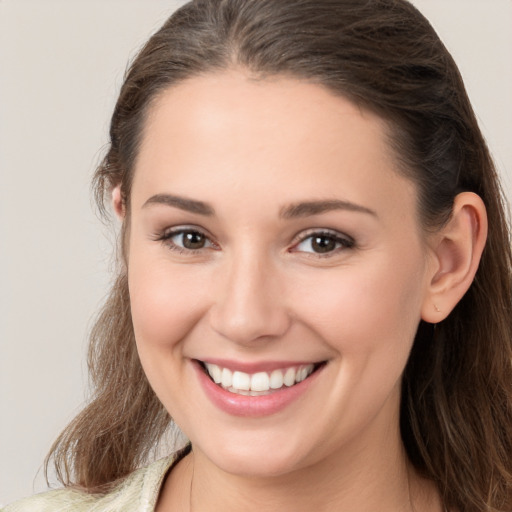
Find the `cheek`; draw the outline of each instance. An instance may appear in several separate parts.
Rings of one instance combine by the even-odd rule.
[[[373,352],[381,355],[387,352],[403,352],[405,359],[410,349],[420,319],[423,296],[423,268],[421,255],[419,252],[399,261],[391,255],[373,259],[366,264],[357,263],[352,266],[338,269],[334,272],[316,278],[314,287],[303,282],[299,285],[309,293],[303,295],[301,310],[305,313],[299,316],[310,318],[311,322],[329,344],[344,356],[351,354],[371,356]]]
[[[136,256],[131,258],[128,273],[132,317],[136,341],[140,352],[147,349],[162,350],[168,350],[179,346],[179,342],[191,331],[202,316],[202,306],[205,302],[203,296],[206,292],[205,280],[200,271],[191,272],[186,269],[173,269],[166,260],[143,261]]]

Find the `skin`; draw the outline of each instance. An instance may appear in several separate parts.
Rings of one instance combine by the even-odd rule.
[[[240,69],[193,78],[164,92],[150,111],[136,165],[132,190],[127,259],[133,321],[140,359],[152,387],[173,418],[193,443],[193,453],[178,464],[164,483],[157,510],[195,510],[276,510],[276,503],[283,510],[442,511],[436,490],[409,467],[399,435],[400,381],[420,319],[437,323],[447,315],[471,283],[485,239],[485,210],[477,196],[462,193],[455,202],[453,219],[443,230],[427,238],[418,221],[416,186],[397,172],[395,160],[386,141],[387,126],[381,119],[317,85],[286,78],[255,80]],[[232,416],[217,408],[201,389],[192,361],[216,358],[248,363],[283,361],[327,361],[304,395],[275,414],[257,418]],[[280,215],[291,204],[327,200],[341,200],[343,207],[293,218]],[[205,235],[205,246],[193,252],[183,247],[181,235],[161,240],[172,229],[186,226]],[[153,198],[165,194],[207,203],[213,214],[193,213]],[[317,254],[309,235],[326,231],[353,244],[337,243],[329,253]],[[118,188],[114,190],[114,207],[123,215]]]

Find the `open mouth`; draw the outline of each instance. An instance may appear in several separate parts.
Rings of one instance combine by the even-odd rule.
[[[327,363],[325,362],[305,364],[278,369],[268,372],[258,372],[251,374],[240,371],[235,371],[207,362],[197,361],[204,371],[214,383],[227,391],[237,394],[249,396],[258,396],[267,395],[296,385],[308,378],[321,367]]]

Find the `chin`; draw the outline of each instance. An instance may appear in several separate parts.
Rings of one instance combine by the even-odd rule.
[[[219,447],[209,446],[205,447],[204,454],[213,464],[227,473],[246,477],[261,478],[282,476],[307,465],[304,460],[305,456],[292,446],[285,446],[281,443],[273,443],[262,437],[255,442],[245,443],[230,442]],[[193,444],[195,451],[198,447]]]

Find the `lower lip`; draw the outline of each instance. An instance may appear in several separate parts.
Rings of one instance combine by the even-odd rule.
[[[200,382],[206,394],[213,404],[223,411],[231,415],[246,417],[260,417],[274,414],[282,410],[305,394],[310,387],[314,383],[324,367],[323,365],[303,381],[290,387],[284,387],[267,395],[253,396],[241,395],[227,391],[212,381],[198,362],[194,361],[194,367]]]

